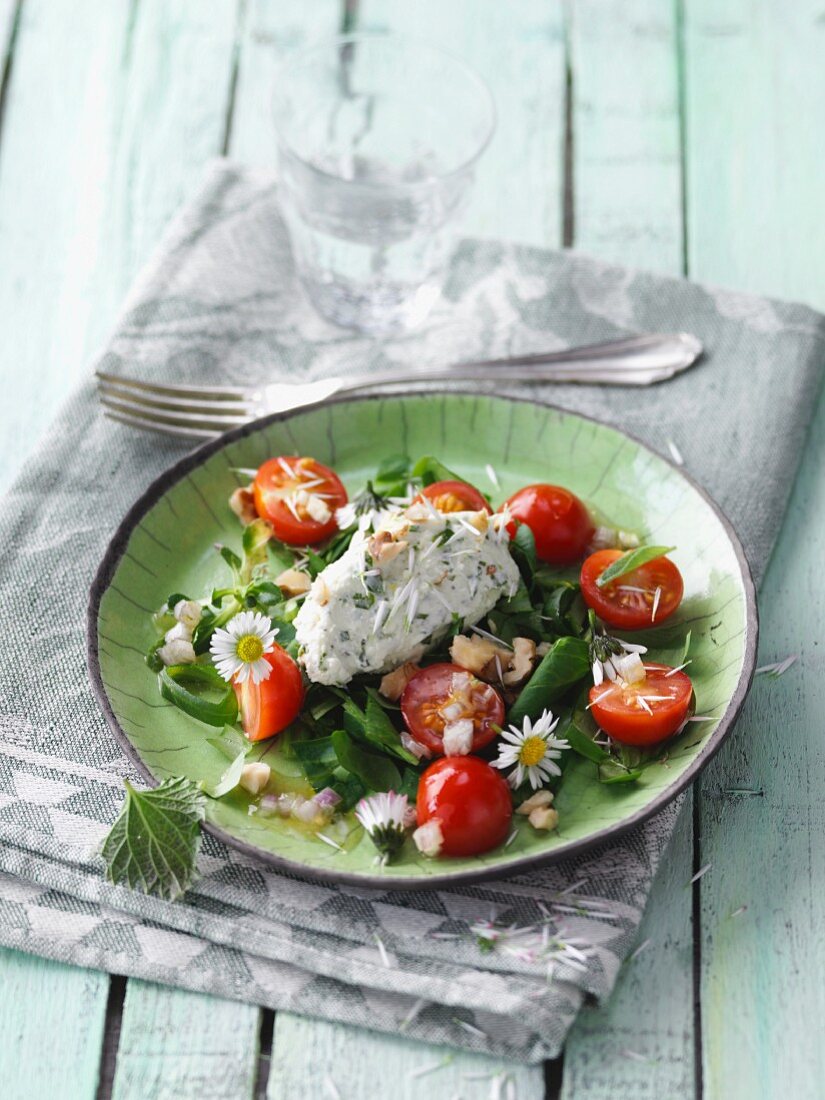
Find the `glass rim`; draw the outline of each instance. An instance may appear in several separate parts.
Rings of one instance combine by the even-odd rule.
[[[385,42],[414,47],[447,60],[462,71],[477,88],[486,104],[488,117],[485,133],[472,153],[457,165],[444,172],[434,172],[421,180],[393,182],[392,187],[399,190],[414,191],[429,188],[436,182],[445,181],[466,171],[479,159],[489,145],[498,125],[498,114],[494,97],[488,83],[474,67],[457,55],[416,36],[387,31],[363,31],[322,38],[285,56],[279,64],[275,74],[276,81],[282,78],[292,66],[323,50],[363,42]],[[276,120],[275,127],[278,146],[318,177],[350,187],[368,190],[385,190],[388,185],[381,181],[348,179],[320,167],[303,157],[284,136]],[[275,90],[271,98],[271,110],[275,116],[279,92]]]

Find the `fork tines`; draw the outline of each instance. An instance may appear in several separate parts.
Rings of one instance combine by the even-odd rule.
[[[98,392],[107,416],[134,427],[197,438],[212,437],[247,422],[256,415],[255,407],[246,391],[238,387],[224,387],[205,389],[165,384],[157,384],[98,372]]]

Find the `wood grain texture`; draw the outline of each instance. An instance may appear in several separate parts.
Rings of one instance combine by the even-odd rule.
[[[241,31],[237,81],[229,134],[229,155],[243,163],[270,168],[276,165],[276,148],[271,102],[276,83],[278,66],[286,54],[339,32],[343,23],[343,5],[341,0],[315,0],[310,4],[297,0],[251,0],[246,10]]]
[[[25,458],[59,402],[83,370],[87,330],[96,307],[90,293],[92,274],[100,261],[107,168],[114,121],[113,88],[117,85],[122,45],[127,34],[129,9],[126,2],[74,5],[68,0],[30,0],[22,7],[14,57],[6,90],[0,152],[0,236],[6,261],[0,267],[0,315],[10,321],[4,334],[3,376],[14,389],[14,402],[4,416],[0,444],[0,488],[8,483],[13,469]]]
[[[450,1098],[507,1097],[506,1080],[510,1081],[511,1095],[521,1100],[542,1100],[544,1093],[543,1074],[534,1067],[519,1066],[499,1060],[410,1041],[401,1037],[366,1033],[346,1026],[313,1021],[287,1013],[277,1015],[267,1095],[268,1100],[283,1100],[308,1093],[319,1100],[363,1100],[367,1098],[389,1096],[396,1100],[446,1100]]]
[[[256,1073],[260,1010],[254,1006],[159,986],[132,979],[127,986],[113,1094],[114,1100],[176,1100],[192,1097],[201,1100],[241,1100],[252,1096]]]
[[[579,0],[571,6],[570,39],[572,81],[573,165],[575,247],[607,260],[674,274],[682,272],[683,256],[681,205],[681,154],[676,5],[660,0],[637,0],[631,5],[618,0]]]
[[[825,296],[822,261],[825,250],[825,221],[821,214],[821,188],[825,155],[822,126],[825,99],[825,11],[819,0],[797,0],[789,5],[778,0],[687,0],[685,7],[685,108],[686,112],[688,231],[690,272],[733,287],[807,300],[822,307]]]
[[[571,8],[570,33],[574,167],[574,245],[606,259],[677,274],[682,270],[680,130],[677,70],[677,31],[674,5],[646,0],[631,6],[611,0],[580,0]],[[626,961],[610,1001],[602,1008],[585,1008],[572,1030],[564,1052],[563,1100],[631,1100],[693,1097],[697,1092],[694,1077],[693,949],[692,892],[686,885],[693,874],[692,793],[688,792],[682,814],[649,897],[637,943],[650,942],[639,956]]]
[[[385,29],[415,35],[453,52],[475,67],[488,83],[496,103],[498,123],[494,138],[479,164],[476,181],[462,227],[470,235],[505,237],[539,246],[558,247],[562,240],[565,91],[565,46],[561,0],[512,0],[504,5],[497,0],[419,0],[414,5],[406,0],[359,0],[357,29]]]
[[[91,1100],[95,1096],[101,1055],[108,980],[106,975],[0,949],[0,1092],[5,1100],[38,1100],[42,1097],[70,1097],[74,1100]]]
[[[825,998],[821,975],[825,959],[822,898],[825,887],[825,814],[820,793],[825,779],[825,752],[822,739],[823,688],[821,546],[825,521],[825,403],[821,403],[784,527],[762,591],[762,661],[799,653],[800,661],[779,680],[758,678],[739,728],[703,778],[701,788],[701,862],[712,866],[701,882],[703,1075],[707,1100],[739,1096],[814,1100],[822,1095],[825,1055],[819,1036]],[[825,255],[819,184],[825,171],[825,146],[820,135],[825,93],[825,18],[820,5],[804,1],[787,7],[762,0],[689,0],[686,6],[686,102],[688,133],[688,211],[690,272],[698,278],[806,300],[825,308]]]

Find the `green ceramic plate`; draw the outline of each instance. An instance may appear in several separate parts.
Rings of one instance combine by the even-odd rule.
[[[756,604],[749,569],[733,529],[708,497],[680,470],[632,438],[603,424],[543,404],[452,392],[333,401],[309,410],[262,419],[199,449],[160,477],[129,512],[109,547],[92,590],[88,627],[91,677],[111,728],[150,783],[181,773],[195,780],[215,780],[226,767],[226,758],[206,740],[216,733],[163,702],[143,656],[155,637],[149,614],[174,590],[198,594],[223,580],[223,567],[212,546],[217,541],[239,547],[241,530],[225,502],[239,480],[232,467],[254,467],[275,453],[309,453],[335,468],[350,490],[358,489],[383,457],[401,451],[415,456],[429,452],[502,499],[526,483],[542,480],[563,483],[619,527],[638,531],[645,541],[675,545],[673,556],[685,579],[685,599],[676,616],[647,639],[653,658],[677,665],[688,629],[692,634],[690,671],[696,690],[698,714],[716,716],[710,721],[691,724],[673,745],[666,762],[649,766],[636,784],[607,786],[597,783],[592,763],[577,759],[567,773],[556,803],[561,818],[557,834],[538,833],[523,822],[510,846],[469,859],[426,860],[409,843],[396,861],[378,873],[370,840],[354,824],[341,852],[284,821],[248,816],[248,802],[239,794],[209,804],[206,827],[225,841],[265,860],[307,875],[351,882],[417,887],[510,874],[536,864],[553,862],[615,837],[656,812],[690,782],[718,748],[743,703],[753,671],[757,634]],[[288,772],[275,740],[256,750],[279,771]],[[489,482],[485,467],[492,463],[502,485],[499,493]]]

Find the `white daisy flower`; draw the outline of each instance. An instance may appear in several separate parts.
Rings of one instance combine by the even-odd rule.
[[[355,815],[383,857],[389,858],[395,854],[403,844],[407,830],[414,822],[415,811],[409,804],[408,796],[390,791],[373,794],[360,800],[355,809]]]
[[[228,622],[226,628],[216,628],[210,643],[210,652],[218,672],[227,681],[235,680],[242,684],[251,676],[254,683],[259,683],[270,676],[271,668],[263,656],[273,650],[278,630],[272,628],[271,620],[258,612],[246,611],[238,614]]]
[[[521,729],[511,726],[501,734],[504,743],[498,744],[499,758],[491,764],[500,769],[513,768],[507,778],[513,789],[518,788],[528,778],[532,789],[539,789],[550,777],[561,775],[561,769],[555,761],[561,757],[562,750],[569,749],[569,744],[566,740],[556,738],[551,735],[559,723],[550,710],[544,710],[540,718],[534,723],[526,716]]]

